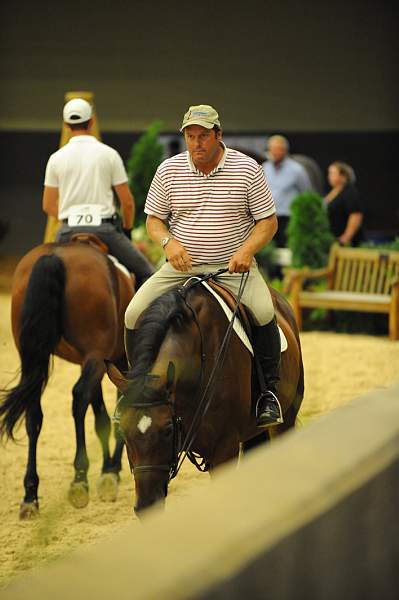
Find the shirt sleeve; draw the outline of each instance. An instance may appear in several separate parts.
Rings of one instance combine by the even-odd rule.
[[[112,166],[112,186],[118,185],[124,183],[128,182],[128,176],[121,157],[118,152],[114,151],[113,155]]]
[[[248,190],[248,205],[250,214],[252,215],[255,221],[270,216],[276,212],[276,210],[272,194],[267,183],[263,168],[260,164],[253,178]]]
[[[313,189],[310,179],[304,167],[301,166],[301,169],[299,170],[298,177],[298,185],[299,193],[302,193],[312,191]]]
[[[359,194],[357,188],[351,185],[346,189],[346,206],[348,214],[355,213],[363,213],[362,205]]]
[[[52,156],[51,155],[47,163],[45,174],[44,185],[50,187],[59,187],[59,179],[57,174]]]
[[[167,218],[170,213],[170,206],[167,193],[158,168],[151,183],[146,200],[144,210],[146,214],[155,216],[163,220],[167,219]]]

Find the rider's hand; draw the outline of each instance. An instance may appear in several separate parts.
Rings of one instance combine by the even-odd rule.
[[[238,249],[232,257],[229,262],[228,268],[230,273],[243,273],[249,271],[252,263],[253,257],[251,253]]]
[[[130,240],[131,240],[131,236],[132,228],[127,228],[123,227],[123,232],[126,237]]]
[[[169,263],[177,270],[182,272],[186,272],[192,269],[192,262],[191,258],[187,252],[182,244],[175,239],[171,239],[168,243],[165,248],[165,253]]]

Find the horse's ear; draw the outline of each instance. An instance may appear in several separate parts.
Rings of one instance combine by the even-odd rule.
[[[111,361],[105,360],[105,363],[108,376],[111,381],[117,388],[121,393],[125,393],[127,389],[128,385],[128,381],[119,370]]]
[[[168,365],[167,372],[166,383],[166,387],[169,392],[172,388],[174,383],[175,375],[175,366],[174,364],[171,360]]]

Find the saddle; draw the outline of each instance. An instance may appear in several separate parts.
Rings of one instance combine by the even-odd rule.
[[[251,345],[253,345],[253,335],[252,328],[255,324],[251,311],[240,302],[238,309],[238,317],[244,331]],[[209,279],[207,283],[220,297],[227,305],[232,313],[236,307],[236,298],[234,294],[220,283],[216,283],[213,279]],[[287,349],[288,345],[287,339],[280,325],[278,325],[281,343],[281,352],[283,352]],[[239,331],[236,331],[244,345],[246,345],[245,340]]]
[[[93,233],[76,233],[71,236],[69,241],[76,243],[83,243],[88,245],[98,250],[107,256],[115,266],[124,273],[124,275],[131,279],[134,287],[136,287],[136,277],[134,273],[129,272],[127,268],[123,265],[113,256],[109,252],[109,248],[107,244],[100,239]]]
[[[101,251],[102,253],[107,254],[109,253],[109,249],[106,243],[99,239],[95,234],[89,233],[75,233],[70,237],[70,242],[83,243],[87,244]]]

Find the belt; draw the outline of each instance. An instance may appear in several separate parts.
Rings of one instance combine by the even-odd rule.
[[[116,218],[117,217],[113,217],[115,216],[107,218],[102,218],[101,221],[103,223],[111,223],[115,222]],[[62,222],[63,224],[67,224],[68,223],[68,219],[63,219]]]

